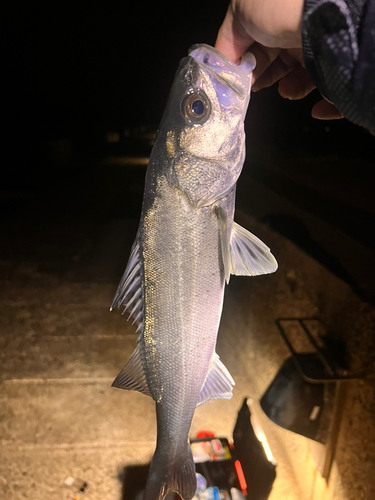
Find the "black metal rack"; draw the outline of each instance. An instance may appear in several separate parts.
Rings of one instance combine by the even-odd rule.
[[[363,374],[351,374],[340,365],[332,351],[328,347],[321,333],[325,329],[319,318],[313,317],[304,318],[286,317],[276,319],[276,325],[291,355],[286,361],[261,399],[261,405],[264,411],[271,420],[282,427],[302,435],[324,446],[324,453],[320,453],[316,460],[322,476],[328,481],[336,449],[347,390],[347,382],[363,378]]]

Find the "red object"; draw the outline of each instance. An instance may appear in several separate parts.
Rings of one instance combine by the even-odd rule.
[[[242,492],[244,496],[247,496],[247,484],[244,475],[243,470],[241,464],[239,460],[236,460],[235,463],[234,463],[238,478]]]
[[[206,430],[202,430],[197,433],[197,438],[203,438],[210,437],[214,437],[214,433],[211,431]]]

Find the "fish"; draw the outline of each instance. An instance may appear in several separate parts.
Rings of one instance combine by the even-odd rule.
[[[157,424],[157,440],[144,495],[144,500],[163,500],[171,490],[185,500],[190,500],[196,492],[195,467],[189,442],[189,430],[196,407],[216,398],[230,399],[235,382],[215,351],[223,303],[224,290],[231,274],[251,276],[275,272],[277,263],[269,248],[255,236],[234,222],[236,184],[245,160],[245,142],[244,121],[250,97],[252,71],[255,66],[255,57],[247,52],[237,66],[214,48],[204,44],[195,44],[180,62],[161,121],[147,167],[143,200],[139,226],[126,268],[110,308],[123,307],[136,324],[139,335],[136,349],[113,383],[116,388],[137,391],[155,400]]]

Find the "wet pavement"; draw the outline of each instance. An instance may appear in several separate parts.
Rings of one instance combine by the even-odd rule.
[[[90,169],[76,167],[67,173],[63,171],[57,185],[44,178],[38,188],[3,197],[3,238],[0,266],[0,377],[0,497],[12,499],[125,499],[122,481],[125,467],[149,462],[155,446],[156,429],[153,401],[141,394],[113,389],[111,383],[130,355],[136,343],[135,328],[117,311],[109,312],[109,306],[126,263],[137,226],[143,187],[144,167],[123,165],[95,165]],[[375,373],[375,310],[369,303],[358,297],[349,284],[307,252],[265,223],[275,213],[297,216],[313,231],[320,231],[327,250],[334,254],[334,241],[347,243],[346,258],[362,259],[371,254],[365,242],[345,233],[331,221],[305,211],[306,207],[293,207],[287,197],[272,190],[264,179],[254,179],[244,171],[239,184],[236,220],[268,244],[279,262],[278,273],[254,278],[232,277],[227,289],[218,343],[218,353],[236,381],[233,399],[229,401],[214,401],[198,408],[192,425],[191,436],[203,427],[230,439],[244,397],[258,401],[289,354],[274,322],[279,317],[319,317],[331,339],[346,345],[346,360],[351,371],[369,375]],[[372,471],[375,465],[375,387],[374,378],[348,383],[347,396],[343,410],[336,457],[328,487],[317,470],[309,440],[276,426],[257,408],[265,432],[277,464],[277,477],[269,500],[369,500],[375,497],[375,484]],[[83,494],[65,481],[70,477],[90,485]],[[364,276],[363,266],[349,273]]]

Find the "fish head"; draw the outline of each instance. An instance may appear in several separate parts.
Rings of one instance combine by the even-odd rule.
[[[245,156],[245,144],[244,121],[250,97],[252,71],[255,66],[255,57],[250,53],[245,54],[239,65],[233,63],[217,50],[205,44],[197,44],[190,49],[188,57],[183,59],[177,72],[168,103],[160,128],[159,134],[165,148],[167,175],[170,185],[181,190],[195,207],[199,208],[211,205],[231,191],[241,172]]]

